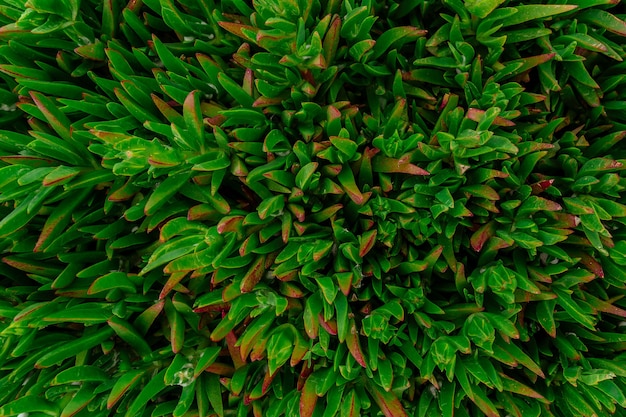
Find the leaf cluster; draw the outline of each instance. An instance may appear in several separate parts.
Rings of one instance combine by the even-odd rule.
[[[253,0],[0,0],[0,415],[13,416],[317,416],[580,416],[623,415],[626,407],[626,269],[626,181],[621,177],[626,159],[625,16],[615,0],[524,2],[508,0]]]

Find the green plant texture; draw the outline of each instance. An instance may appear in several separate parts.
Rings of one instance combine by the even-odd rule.
[[[0,416],[251,417],[455,416],[576,417],[626,416],[626,178],[621,178],[626,162],[626,10],[619,0],[223,0],[0,0]]]

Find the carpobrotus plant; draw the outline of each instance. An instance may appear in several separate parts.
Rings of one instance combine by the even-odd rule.
[[[626,122],[625,10],[614,0],[558,0],[545,3],[498,0],[224,0],[0,0],[0,416],[359,416],[587,416],[626,415],[626,299],[626,211],[624,170]]]

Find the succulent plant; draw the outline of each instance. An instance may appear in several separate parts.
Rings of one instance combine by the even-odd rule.
[[[624,177],[626,118],[625,10],[618,0],[556,0],[544,3],[507,0],[129,0],[0,0],[0,416],[342,416],[626,416],[626,181]]]

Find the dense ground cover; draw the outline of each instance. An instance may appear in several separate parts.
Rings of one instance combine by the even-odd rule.
[[[561,0],[546,2],[455,0],[275,0],[0,0],[0,415],[7,416],[341,416],[598,416],[626,414],[626,299],[626,211],[624,170],[626,125],[626,26],[623,6],[613,0]]]

